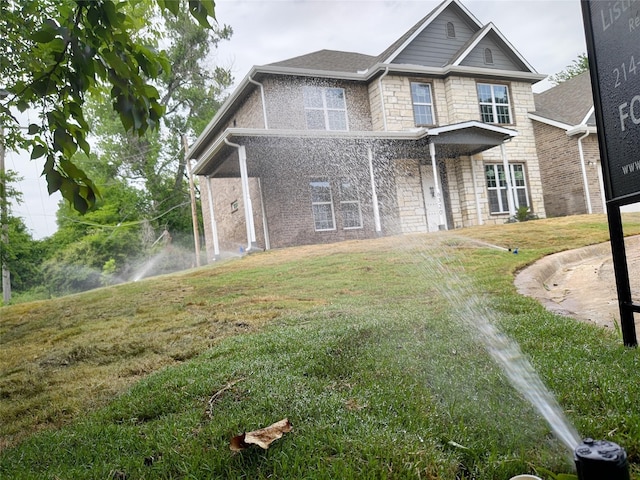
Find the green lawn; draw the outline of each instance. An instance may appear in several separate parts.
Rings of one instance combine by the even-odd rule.
[[[605,217],[591,215],[400,237],[271,251],[172,275],[43,302],[16,305],[0,309],[0,478],[101,479],[211,479],[262,478],[305,479],[395,478],[500,480],[529,471],[549,480],[553,473],[572,473],[571,451],[552,435],[550,427],[520,395],[487,352],[476,327],[487,320],[517,342],[580,435],[615,441],[627,449],[634,478],[640,478],[640,393],[638,350],[623,347],[619,334],[546,312],[536,301],[518,295],[513,284],[514,272],[548,253],[608,240]],[[255,446],[238,454],[228,449],[231,437],[269,425],[285,417],[294,427],[266,451]],[[625,216],[625,233],[640,233],[640,216]],[[481,244],[520,248],[517,255]]]

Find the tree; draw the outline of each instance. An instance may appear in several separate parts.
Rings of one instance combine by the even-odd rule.
[[[30,150],[32,159],[45,157],[44,174],[47,180],[49,193],[58,191],[80,212],[85,212],[96,203],[96,185],[71,159],[78,150],[90,154],[88,136],[91,128],[85,118],[84,109],[87,93],[107,86],[112,104],[126,130],[138,135],[157,127],[165,109],[160,101],[160,94],[151,82],[170,71],[167,55],[149,47],[147,32],[135,12],[135,7],[145,7],[141,1],[129,2],[117,0],[6,0],[0,3],[0,41],[3,45],[0,66],[1,90],[7,94],[0,104],[0,121],[8,130],[6,141],[9,148],[23,147]],[[189,0],[188,7],[191,16],[204,27],[211,28],[210,19],[214,19],[214,0]],[[27,136],[21,132],[14,114],[15,109],[22,111],[33,109],[39,112],[41,122],[30,124]],[[180,14],[180,2],[172,0],[155,0],[159,10]]]
[[[550,76],[549,79],[554,85],[557,85],[584,72],[589,70],[589,63],[588,58],[586,53],[582,53],[569,65],[563,70],[554,75]]]

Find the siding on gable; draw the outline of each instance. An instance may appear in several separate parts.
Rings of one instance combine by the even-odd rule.
[[[394,59],[392,63],[401,64],[409,64],[436,67],[440,67],[449,63],[452,58],[473,35],[476,31],[456,13],[449,9],[445,11],[417,36],[410,45]],[[455,25],[456,38],[447,38],[446,26],[449,21]]]
[[[523,71],[525,67],[517,62],[510,56],[505,53],[500,47],[496,41],[489,36],[481,40],[460,65],[465,66],[487,68],[492,68],[501,70],[518,71]],[[491,49],[493,57],[493,64],[485,64],[485,48]]]

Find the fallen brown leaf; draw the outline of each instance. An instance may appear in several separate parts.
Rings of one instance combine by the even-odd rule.
[[[264,449],[268,449],[272,442],[282,437],[284,433],[290,432],[292,430],[292,426],[288,419],[286,418],[265,428],[243,433],[243,434],[233,437],[230,443],[230,449],[233,451],[241,451],[249,447],[253,444],[257,445]]]

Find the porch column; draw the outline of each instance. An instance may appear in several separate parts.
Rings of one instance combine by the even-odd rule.
[[[477,182],[478,177],[477,174],[476,164],[476,160],[473,155],[469,157],[471,162],[472,178],[476,207],[478,225],[482,225],[484,224],[481,207],[481,202],[480,193],[478,189]]]
[[[435,191],[438,206],[439,230],[447,230],[446,220],[444,216],[443,201],[441,192],[440,188],[439,175],[437,164],[435,149],[435,144],[431,142],[429,145],[429,149],[431,160],[433,172]]]
[[[511,174],[507,157],[505,145],[504,142],[500,144],[501,149],[501,153],[503,162],[503,166],[505,174],[505,178],[507,190],[507,199],[509,211],[509,215],[512,217],[516,215],[515,202],[513,194],[514,194],[512,185],[511,180]]]
[[[213,245],[214,255],[212,260],[215,261],[220,259],[219,239],[218,237],[217,224],[215,218],[214,211],[213,194],[212,177],[206,177],[207,179],[206,186],[207,184],[207,193],[211,228],[211,232],[213,239]]]
[[[369,146],[367,149],[369,165],[371,187],[372,193],[372,203],[374,218],[375,231],[379,233],[381,230],[381,224],[378,200],[375,183],[375,179],[373,167],[373,156],[371,147]]]
[[[246,159],[246,149],[244,145],[239,145],[238,150],[241,179],[242,192],[245,214],[245,218],[247,233],[247,251],[256,250],[257,246],[254,220],[253,217],[253,208],[250,196],[249,184]]]

